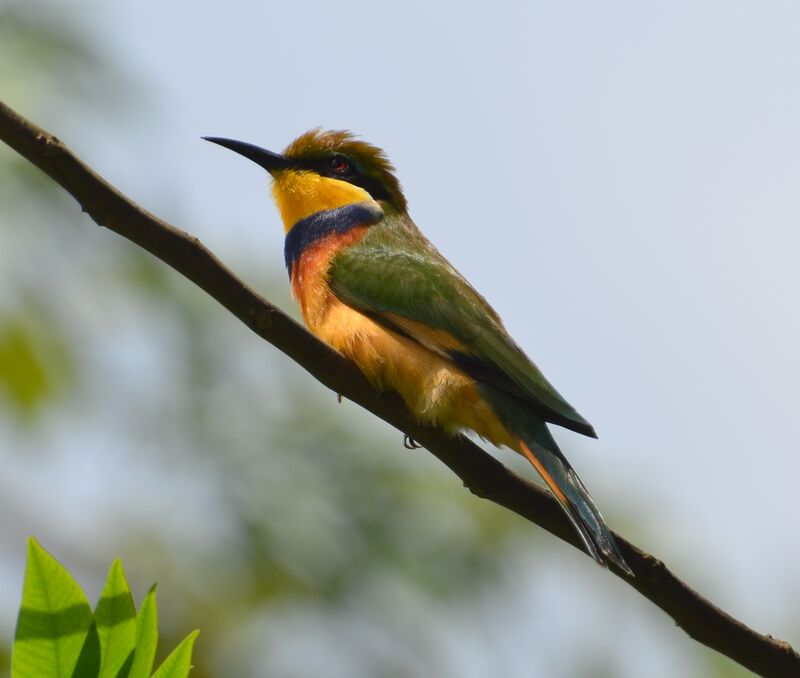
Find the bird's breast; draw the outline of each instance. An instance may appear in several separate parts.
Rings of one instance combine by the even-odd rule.
[[[299,303],[304,320],[309,329],[317,335],[334,304],[342,304],[336,298],[328,285],[327,274],[332,259],[338,250],[356,242],[366,233],[368,226],[357,226],[343,232],[333,232],[325,234],[306,246],[299,253],[290,269],[292,295]]]
[[[328,285],[327,274],[331,260],[339,249],[355,242],[365,234],[369,227],[360,226],[341,233],[331,233],[318,239],[300,254],[291,270],[292,293],[300,305],[304,321],[311,332],[355,362],[377,388],[397,391],[415,416],[421,421],[439,425],[450,431],[471,429],[496,444],[513,445],[505,429],[478,391],[475,381],[450,361],[418,342],[391,330],[338,299]]]

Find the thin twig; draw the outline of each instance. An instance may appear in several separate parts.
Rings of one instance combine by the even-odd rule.
[[[578,539],[557,504],[545,491],[514,473],[465,437],[450,438],[440,430],[415,423],[397,395],[376,392],[353,364],[321,342],[233,275],[199,240],[138,207],[78,159],[63,143],[46,131],[27,121],[0,101],[0,138],[70,193],[94,221],[137,244],[198,285],[255,332],[306,369],[324,385],[380,417],[429,450],[459,476],[470,492],[511,510],[579,549]],[[691,637],[763,676],[800,676],[800,655],[786,642],[758,633],[712,604],[676,577],[662,562],[616,535],[622,554],[636,575],[633,579],[612,565],[611,570],[672,617]]]

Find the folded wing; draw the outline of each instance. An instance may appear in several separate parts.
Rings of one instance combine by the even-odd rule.
[[[593,428],[556,390],[508,334],[496,312],[422,235],[407,217],[398,215],[372,227],[362,240],[336,254],[329,269],[329,284],[334,293],[345,303],[368,315],[381,324],[416,341],[450,360],[477,381],[497,387],[524,401],[545,420],[590,436],[595,436]]]

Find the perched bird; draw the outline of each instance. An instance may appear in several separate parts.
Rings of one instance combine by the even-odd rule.
[[[377,389],[397,391],[418,421],[439,426],[451,433],[469,429],[498,446],[504,445],[526,457],[565,510],[592,557],[601,564],[612,562],[631,575],[610,531],[584,485],[557,446],[546,424],[553,423],[595,438],[593,427],[561,396],[507,333],[498,314],[433,246],[412,221],[395,170],[382,150],[345,132],[314,129],[298,137],[280,155],[241,141],[215,137],[204,138],[245,156],[267,170],[274,180],[272,192],[285,227],[285,259],[294,298],[299,302],[308,330],[355,362]]]

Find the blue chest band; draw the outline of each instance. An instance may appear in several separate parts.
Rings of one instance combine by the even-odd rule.
[[[382,210],[376,205],[372,203],[353,203],[336,208],[315,213],[297,222],[286,235],[284,250],[286,267],[290,277],[294,265],[304,251],[322,238],[330,234],[343,234],[359,226],[368,226],[377,223],[383,215]]]

